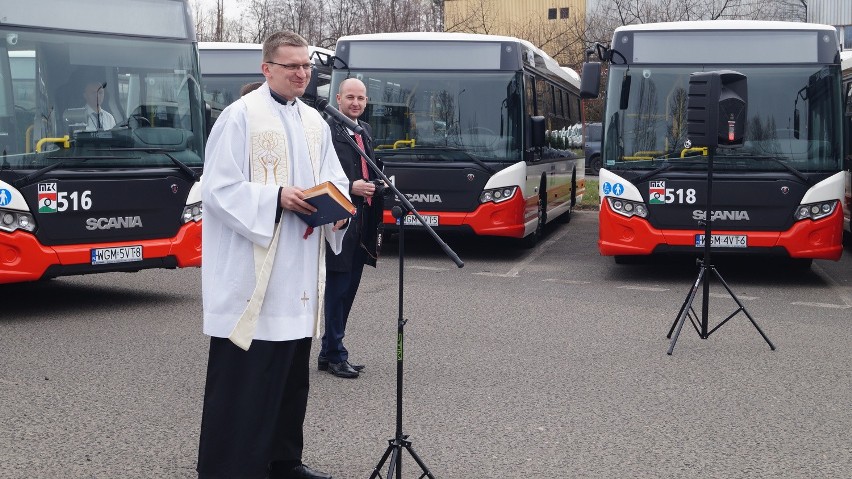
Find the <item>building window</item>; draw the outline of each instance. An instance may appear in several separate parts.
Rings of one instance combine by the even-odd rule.
[[[569,16],[569,8],[567,7],[563,7],[561,8],[560,9],[560,19],[567,19]]]
[[[557,18],[556,13],[557,15],[557,9],[555,8],[552,8],[548,9],[548,18],[549,20],[553,20]]]
[[[852,26],[846,26],[842,28],[844,28],[843,43],[844,49],[852,49]]]

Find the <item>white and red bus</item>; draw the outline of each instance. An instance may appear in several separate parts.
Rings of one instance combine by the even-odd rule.
[[[849,220],[852,215],[852,51],[842,51],[841,58],[843,85],[843,115],[844,149],[845,193],[843,201],[844,231],[849,241],[852,242],[852,221]]]
[[[585,186],[585,167],[581,149],[568,147],[568,127],[580,121],[579,77],[528,42],[511,37],[450,33],[384,33],[341,37],[337,42],[330,97],[332,101],[342,79],[355,76],[365,83],[369,100],[363,119],[371,124],[376,155],[385,163],[385,173],[435,229],[523,239],[530,246],[539,241],[545,224],[558,219],[568,220],[575,202],[581,201]],[[385,223],[395,223],[389,210],[385,212]],[[413,216],[404,221],[416,225]],[[387,208],[394,206],[394,201],[386,201]]]
[[[260,70],[262,62],[262,44],[227,42],[198,42],[204,99],[212,110],[213,122],[217,118],[223,109],[237,99],[242,86],[249,83],[266,81]],[[330,59],[334,52],[321,47],[309,46],[310,59],[314,65],[310,84],[305,94],[301,99],[312,107],[318,98],[328,98],[331,68]]]
[[[198,184],[203,164],[205,113],[200,89],[194,28],[187,0],[36,0],[23,4],[14,0],[0,0],[3,19],[0,23],[0,283],[23,282],[68,275],[161,268],[201,266],[201,204]],[[88,111],[83,90],[96,84],[90,98],[97,98],[95,108]],[[98,107],[109,112],[110,116],[93,114]]]
[[[603,55],[609,64],[603,143],[603,167],[600,172],[600,205],[599,248],[602,255],[614,256],[617,263],[630,256],[663,253],[698,253],[703,245],[706,196],[707,163],[704,150],[691,148],[686,135],[686,104],[690,73],[732,69],[747,76],[748,96],[744,146],[737,148],[718,148],[714,157],[714,182],[711,215],[714,251],[729,253],[761,253],[793,258],[798,264],[809,265],[814,258],[838,260],[842,252],[844,180],[843,163],[840,54],[834,27],[800,23],[741,21],[698,21],[624,26],[616,29],[611,45]],[[598,90],[583,85],[584,92]]]

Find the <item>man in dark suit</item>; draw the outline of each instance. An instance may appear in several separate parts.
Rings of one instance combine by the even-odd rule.
[[[355,298],[365,264],[376,267],[378,228],[382,220],[383,203],[381,192],[372,181],[378,177],[357,151],[347,140],[344,135],[350,135],[372,159],[373,151],[370,143],[371,129],[369,124],[357,119],[365,110],[367,99],[365,85],[358,79],[350,78],[341,82],[336,98],[341,112],[364,128],[365,136],[358,135],[329,118],[334,146],[342,166],[350,181],[350,196],[358,211],[344,237],[342,251],[338,255],[326,254],[325,327],[318,363],[318,370],[326,370],[337,377],[348,378],[357,378],[364,365],[352,365],[348,359],[348,352],[343,344],[347,320]]]

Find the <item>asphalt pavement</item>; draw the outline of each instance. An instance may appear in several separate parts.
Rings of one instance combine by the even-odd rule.
[[[849,477],[852,466],[852,374],[852,252],[847,248],[840,262],[818,261],[805,273],[773,260],[719,260],[719,271],[778,349],[772,352],[745,316],[738,314],[705,341],[687,323],[670,357],[666,335],[697,273],[693,260],[664,258],[623,266],[596,253],[597,213],[578,210],[569,224],[550,226],[542,244],[527,251],[508,241],[447,237],[466,265],[459,270],[426,235],[407,235],[403,284],[404,348],[403,431],[435,478],[610,478]],[[70,277],[32,284],[0,286],[0,478],[193,478],[209,339],[201,334],[200,269]],[[397,243],[389,239],[377,269],[367,268],[345,338],[353,361],[367,365],[359,379],[339,379],[312,367],[304,462],[339,478],[369,478],[395,432],[399,276]],[[725,291],[714,283],[709,305],[711,323],[719,323],[736,307]],[[422,471],[405,452],[402,478],[420,477]]]

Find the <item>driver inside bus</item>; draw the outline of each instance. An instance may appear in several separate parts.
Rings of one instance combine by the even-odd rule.
[[[104,100],[106,87],[106,82],[92,81],[88,81],[84,87],[83,94],[86,103],[85,108],[87,121],[85,131],[94,131],[111,129],[117,125],[113,115],[102,108]]]

